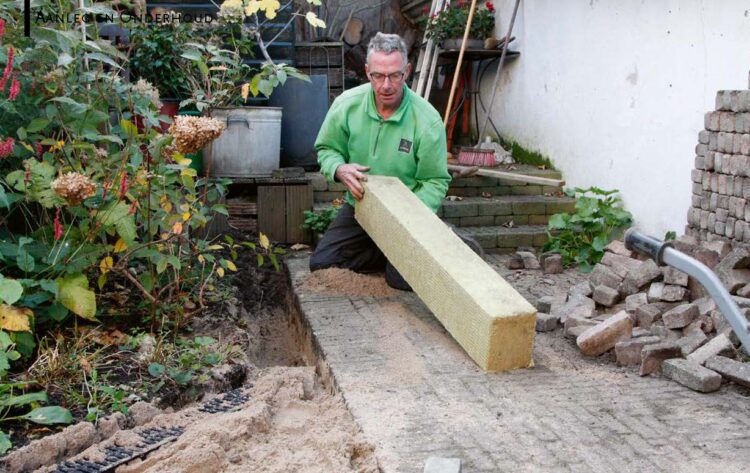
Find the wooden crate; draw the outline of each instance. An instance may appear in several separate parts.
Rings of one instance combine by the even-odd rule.
[[[258,231],[263,232],[272,240],[284,243],[305,243],[311,241],[311,232],[300,228],[304,220],[304,211],[313,209],[313,189],[310,183],[304,184],[270,185],[258,185],[258,191],[257,218]]]

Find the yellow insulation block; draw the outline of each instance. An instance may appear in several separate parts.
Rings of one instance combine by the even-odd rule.
[[[473,251],[408,189],[397,178],[381,176],[369,176],[365,186],[365,197],[357,203],[355,215],[357,220],[426,305],[474,361],[485,371],[496,372],[532,366],[532,349],[535,330],[536,309]]]

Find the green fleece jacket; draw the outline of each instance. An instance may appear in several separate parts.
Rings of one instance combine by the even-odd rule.
[[[346,91],[334,101],[323,123],[316,140],[315,147],[322,174],[330,181],[334,181],[336,168],[341,164],[354,163],[370,167],[368,174],[398,177],[428,207],[436,212],[446,194],[451,178],[447,168],[446,153],[446,136],[441,118],[431,104],[404,86],[404,97],[397,111],[385,121],[379,114],[374,101],[374,91],[369,83]],[[346,201],[354,206],[354,197],[347,191]]]

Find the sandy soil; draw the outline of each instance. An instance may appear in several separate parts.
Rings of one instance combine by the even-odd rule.
[[[331,268],[312,272],[302,285],[305,290],[318,293],[351,297],[376,297],[380,298],[397,296],[399,291],[389,287],[385,281],[383,273],[367,274],[361,274],[345,269]]]

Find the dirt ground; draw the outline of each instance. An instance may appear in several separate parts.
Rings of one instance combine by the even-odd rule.
[[[186,430],[175,442],[162,447],[145,458],[120,467],[115,471],[128,473],[221,471],[228,472],[253,471],[274,473],[309,472],[379,472],[373,446],[366,441],[334,387],[316,371],[319,362],[297,310],[286,273],[276,273],[246,266],[247,271],[240,271],[226,301],[191,322],[195,335],[211,336],[221,343],[238,345],[244,351],[240,363],[244,366],[240,377],[229,382],[225,379],[216,383],[215,392],[239,386],[251,399],[236,412],[209,414],[198,411],[199,405],[216,394],[206,394],[200,403],[189,403],[175,412],[170,407],[147,417],[136,429],[152,426],[181,426]],[[400,292],[388,287],[382,274],[362,275],[339,269],[330,269],[311,274],[302,284],[307,291],[340,296],[386,298],[396,296]],[[540,297],[549,296],[563,302],[568,288],[587,276],[571,269],[560,275],[545,275],[540,271],[506,270],[507,255],[491,255],[487,258],[518,291],[533,303]],[[71,445],[86,446],[84,441],[71,435],[86,435],[84,430],[71,428],[67,438],[63,432],[56,448],[31,445],[5,458],[9,471],[28,471],[22,458],[29,455],[38,455],[41,448],[71,453]],[[134,433],[130,425],[105,441],[93,445],[78,455],[50,457],[53,461],[84,458],[94,460],[102,456],[102,448],[108,445],[132,446],[140,440]],[[561,361],[551,358],[538,361],[550,365]],[[50,467],[39,471],[55,471]]]

